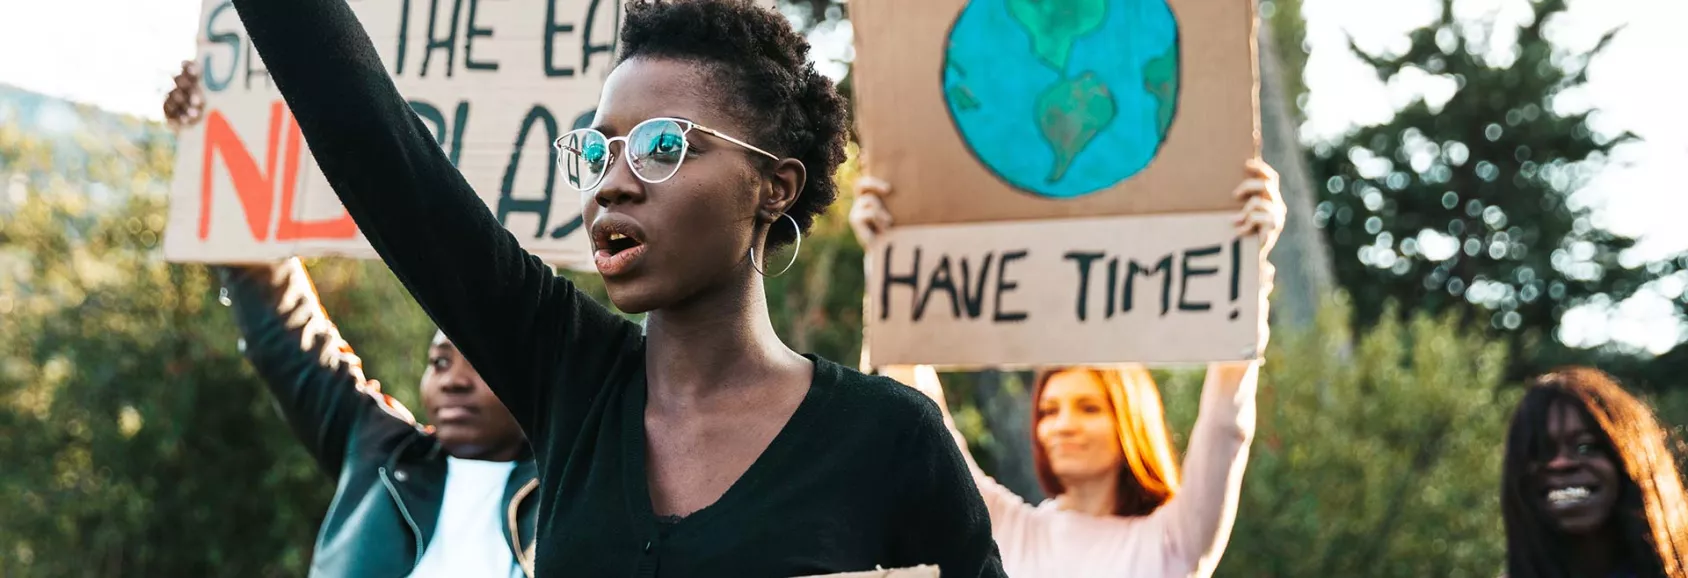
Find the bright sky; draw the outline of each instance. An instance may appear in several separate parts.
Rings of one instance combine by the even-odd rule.
[[[1587,49],[1608,29],[1626,25],[1603,58],[1593,64],[1590,89],[1568,101],[1600,108],[1596,129],[1612,135],[1628,129],[1646,140],[1615,155],[1620,164],[1599,176],[1584,199],[1600,208],[1602,226],[1644,239],[1638,257],[1653,258],[1688,249],[1688,226],[1679,223],[1688,212],[1688,186],[1671,172],[1688,164],[1688,108],[1680,104],[1687,82],[1662,70],[1677,70],[1688,56],[1688,36],[1678,28],[1688,20],[1688,2],[1677,0],[1572,0],[1572,17],[1555,28],[1552,36],[1569,49]],[[109,110],[158,118],[161,99],[181,60],[192,58],[201,0],[0,0],[0,82],[99,106]],[[1405,32],[1434,18],[1440,3],[1430,0],[1305,0],[1311,53],[1306,79],[1311,91],[1304,137],[1314,141],[1337,135],[1353,124],[1381,122],[1414,91],[1436,91],[1435,82],[1404,82],[1387,88],[1343,48],[1345,33],[1369,51],[1405,47]],[[1660,284],[1661,297],[1632,300],[1601,312],[1592,308],[1576,312],[1564,337],[1571,343],[1598,343],[1610,338],[1660,352],[1683,337],[1666,297],[1679,297],[1688,278]],[[1461,17],[1493,13],[1512,20],[1528,14],[1528,0],[1460,0],[1455,6]],[[848,26],[815,37],[820,57],[845,57],[850,37]]]

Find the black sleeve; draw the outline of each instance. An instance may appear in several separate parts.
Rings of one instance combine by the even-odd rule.
[[[372,246],[422,307],[475,367],[539,448],[548,441],[547,419],[555,409],[587,405],[619,358],[635,348],[639,327],[604,309],[519,246],[517,239],[502,227],[445,155],[393,84],[366,32],[344,0],[234,0],[234,4],[259,55],[294,116],[321,171]]]
[[[902,473],[896,509],[892,511],[897,566],[902,567],[936,563],[944,578],[1007,577],[992,533],[989,514],[960,451],[943,423],[941,414],[934,403],[922,397],[919,401],[924,402],[901,459],[896,462]]]
[[[338,477],[353,431],[374,419],[391,419],[406,426],[415,427],[408,410],[380,391],[377,383],[365,379],[359,359],[322,309],[307,273],[296,259],[278,266],[216,267],[228,292],[235,317],[245,343],[244,354],[271,391],[278,407],[302,443],[331,477]]]

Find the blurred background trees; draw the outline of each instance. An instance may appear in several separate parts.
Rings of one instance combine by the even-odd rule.
[[[232,321],[217,303],[217,288],[203,267],[164,264],[157,258],[172,143],[155,125],[139,141],[110,140],[104,116],[77,109],[83,125],[71,136],[90,145],[69,155],[10,126],[0,127],[0,167],[19,176],[0,211],[0,465],[0,576],[303,576],[316,527],[333,489],[292,438],[239,353]],[[55,159],[86,160],[87,180],[70,180]],[[112,191],[103,198],[87,194],[98,187]]]
[[[1608,33],[1592,51],[1572,53],[1551,43],[1546,31],[1568,10],[1564,0],[1536,0],[1533,20],[1514,32],[1508,23],[1456,20],[1453,0],[1442,0],[1442,18],[1410,34],[1410,47],[1401,54],[1375,55],[1353,48],[1386,81],[1412,76],[1437,78],[1453,86],[1445,99],[1420,95],[1385,124],[1360,127],[1337,141],[1313,148],[1320,200],[1313,219],[1326,233],[1335,256],[1337,279],[1355,298],[1357,327],[1377,324],[1391,302],[1407,305],[1398,314],[1455,312],[1464,327],[1480,330],[1509,346],[1514,378],[1573,360],[1622,364],[1616,371],[1634,382],[1661,374],[1643,370],[1624,352],[1572,350],[1556,339],[1566,311],[1581,304],[1618,302],[1630,297],[1649,282],[1677,272],[1676,260],[1645,263],[1624,258],[1636,241],[1595,225],[1589,201],[1576,195],[1606,163],[1612,150],[1632,136],[1598,134],[1588,124],[1594,111],[1561,98],[1586,84],[1588,64],[1617,32]]]

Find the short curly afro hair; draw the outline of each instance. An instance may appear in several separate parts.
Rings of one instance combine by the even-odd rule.
[[[802,232],[837,199],[838,192],[832,176],[844,159],[848,118],[847,105],[830,80],[817,72],[808,60],[809,44],[781,14],[745,0],[634,0],[629,2],[621,32],[618,63],[637,57],[666,58],[694,61],[712,67],[731,112],[755,132],[751,139],[760,147],[803,162],[807,177],[800,195],[787,210]],[[769,231],[768,245],[779,246],[792,242],[795,236],[784,227],[775,226]]]

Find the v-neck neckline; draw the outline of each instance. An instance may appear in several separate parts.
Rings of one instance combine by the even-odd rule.
[[[644,414],[648,400],[648,375],[641,369],[639,377],[624,397],[623,409],[624,431],[624,473],[629,490],[627,500],[637,528],[650,541],[661,540],[673,533],[702,526],[723,511],[732,511],[736,503],[765,481],[771,468],[784,461],[797,439],[804,435],[815,414],[836,388],[836,369],[817,356],[804,354],[814,365],[809,390],[783,426],[747,469],[713,502],[683,517],[657,516],[654,511],[648,474],[649,459]]]

